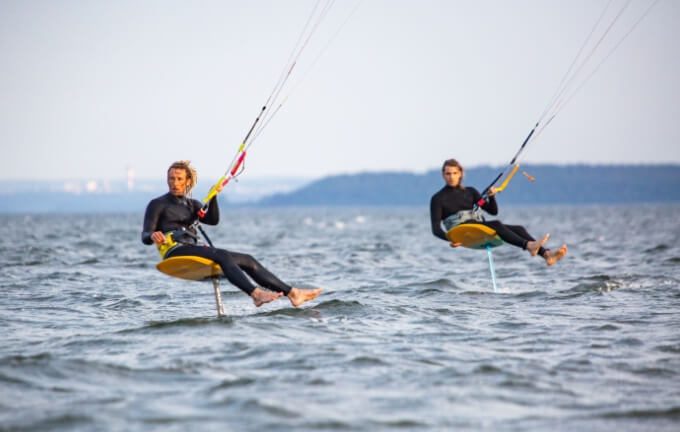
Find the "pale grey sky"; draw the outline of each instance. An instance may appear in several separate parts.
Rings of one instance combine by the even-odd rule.
[[[0,140],[5,162],[0,179],[123,179],[129,165],[139,178],[163,177],[166,167],[176,159],[191,159],[203,177],[213,179],[222,174],[278,77],[315,0],[209,1],[0,0]],[[444,158],[455,157],[467,166],[506,164],[542,112],[608,0],[541,0],[491,1],[365,0],[311,70],[309,65],[356,4],[356,0],[338,0],[305,51],[290,81],[290,98],[251,148],[246,174],[254,177],[279,176],[314,177],[331,174],[384,170],[421,171],[438,167]],[[525,162],[570,163],[636,163],[680,161],[680,0],[660,0],[658,4],[526,152]],[[618,42],[652,0],[633,0],[606,41]],[[604,52],[593,56],[594,66],[612,46],[603,44]],[[617,9],[626,2],[614,0]]]

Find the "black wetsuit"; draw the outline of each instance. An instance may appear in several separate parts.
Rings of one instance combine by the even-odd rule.
[[[473,187],[459,188],[446,185],[431,197],[430,207],[431,225],[432,233],[437,237],[444,240],[449,241],[441,225],[443,220],[452,215],[462,210],[472,210],[476,202],[481,198],[481,194]],[[501,239],[510,244],[526,249],[528,241],[536,240],[527,232],[525,228],[519,225],[506,225],[498,220],[481,222],[475,221],[463,222],[466,223],[477,223],[493,228]],[[497,215],[498,207],[495,198],[491,196],[481,208],[492,215]],[[543,256],[546,251],[542,246],[537,254]]]
[[[183,228],[188,231],[182,235],[173,235],[174,240],[180,244],[169,251],[165,258],[176,256],[197,256],[212,260],[219,264],[226,278],[233,284],[250,295],[256,287],[244,273],[248,274],[258,285],[271,290],[284,293],[286,296],[292,288],[277,278],[250,255],[199,245],[195,231],[189,231],[191,224],[198,218],[197,214],[202,205],[198,200],[175,196],[168,193],[151,201],[147,206],[141,238],[143,243],[149,245],[154,243],[150,235],[157,230],[165,233]],[[209,225],[216,225],[219,221],[219,208],[215,197],[210,202],[205,216],[199,221]]]

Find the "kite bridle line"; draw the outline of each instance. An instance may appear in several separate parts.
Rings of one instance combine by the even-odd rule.
[[[198,215],[200,218],[204,217],[208,209],[210,200],[214,197],[229,183],[231,179],[236,178],[240,173],[239,169],[243,166],[247,152],[247,148],[246,144],[253,131],[260,120],[263,114],[266,110],[266,106],[263,106],[260,112],[254,121],[238,149],[227,170],[210,189],[206,197],[202,200],[203,204],[202,208],[198,211]]]
[[[199,229],[211,247],[211,242],[200,225],[200,218],[204,217],[208,210],[210,201],[216,196],[228,185],[231,180],[236,178],[243,173],[248,149],[279,110],[290,94],[285,97],[273,111],[269,108],[277,103],[282,91],[292,74],[302,53],[335,2],[335,0],[317,0],[303,28],[298,37],[294,47],[289,56],[288,60],[281,73],[276,84],[272,90],[247,133],[239,146],[226,171],[211,188],[203,200],[201,209],[197,212],[198,218],[191,226]],[[318,54],[312,66],[321,55],[329,47],[330,43],[337,35],[358,8],[358,3],[352,11]]]
[[[517,160],[530,142],[536,141],[541,134],[563,108],[578,93],[600,68],[605,61],[619,48],[624,41],[657,4],[660,0],[653,0],[640,16],[611,49],[603,56],[601,61],[596,65],[586,77],[577,82],[575,80],[580,73],[593,57],[597,50],[633,0],[627,0],[611,20],[592,47],[588,51],[586,48],[596,35],[596,31],[602,22],[605,15],[614,0],[609,0],[566,72],[551,100],[535,124],[510,162],[483,191],[480,198],[474,205],[475,210],[487,203],[490,189],[507,173],[504,183],[505,187],[519,167]],[[506,187],[496,189],[497,193]]]

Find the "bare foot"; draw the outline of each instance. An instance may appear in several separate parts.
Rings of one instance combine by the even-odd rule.
[[[550,236],[550,234],[546,234],[543,238],[537,241],[531,241],[527,242],[526,250],[529,251],[530,255],[532,256],[536,256],[541,246],[543,246],[548,240]]]
[[[250,294],[256,307],[259,307],[264,304],[273,301],[282,296],[282,292],[275,292],[256,287],[254,291]]]
[[[566,255],[568,250],[566,244],[563,244],[560,248],[554,251],[547,251],[544,258],[548,266],[552,266],[559,261]]]
[[[292,288],[288,295],[289,300],[293,306],[297,307],[306,302],[314,299],[321,293],[322,289],[320,288],[310,289]]]

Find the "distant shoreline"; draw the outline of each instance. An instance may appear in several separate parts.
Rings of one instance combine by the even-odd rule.
[[[638,165],[538,165],[525,165],[520,168],[536,178],[536,182],[530,182],[519,173],[500,197],[502,205],[549,205],[656,204],[680,202],[680,164]],[[271,183],[261,179],[256,182],[237,184],[220,196],[221,205],[233,207],[347,207],[428,206],[430,197],[444,185],[438,169],[421,174],[405,172],[374,172],[329,176],[313,181],[271,179]],[[143,190],[126,190],[123,182],[109,182],[106,191],[59,190],[63,182],[42,182],[38,185],[32,182],[0,181],[0,213],[76,213],[143,212],[149,200],[166,192],[163,181],[143,182]],[[466,169],[464,183],[482,190],[503,168],[487,166]],[[199,200],[204,192],[199,189],[193,194]]]

